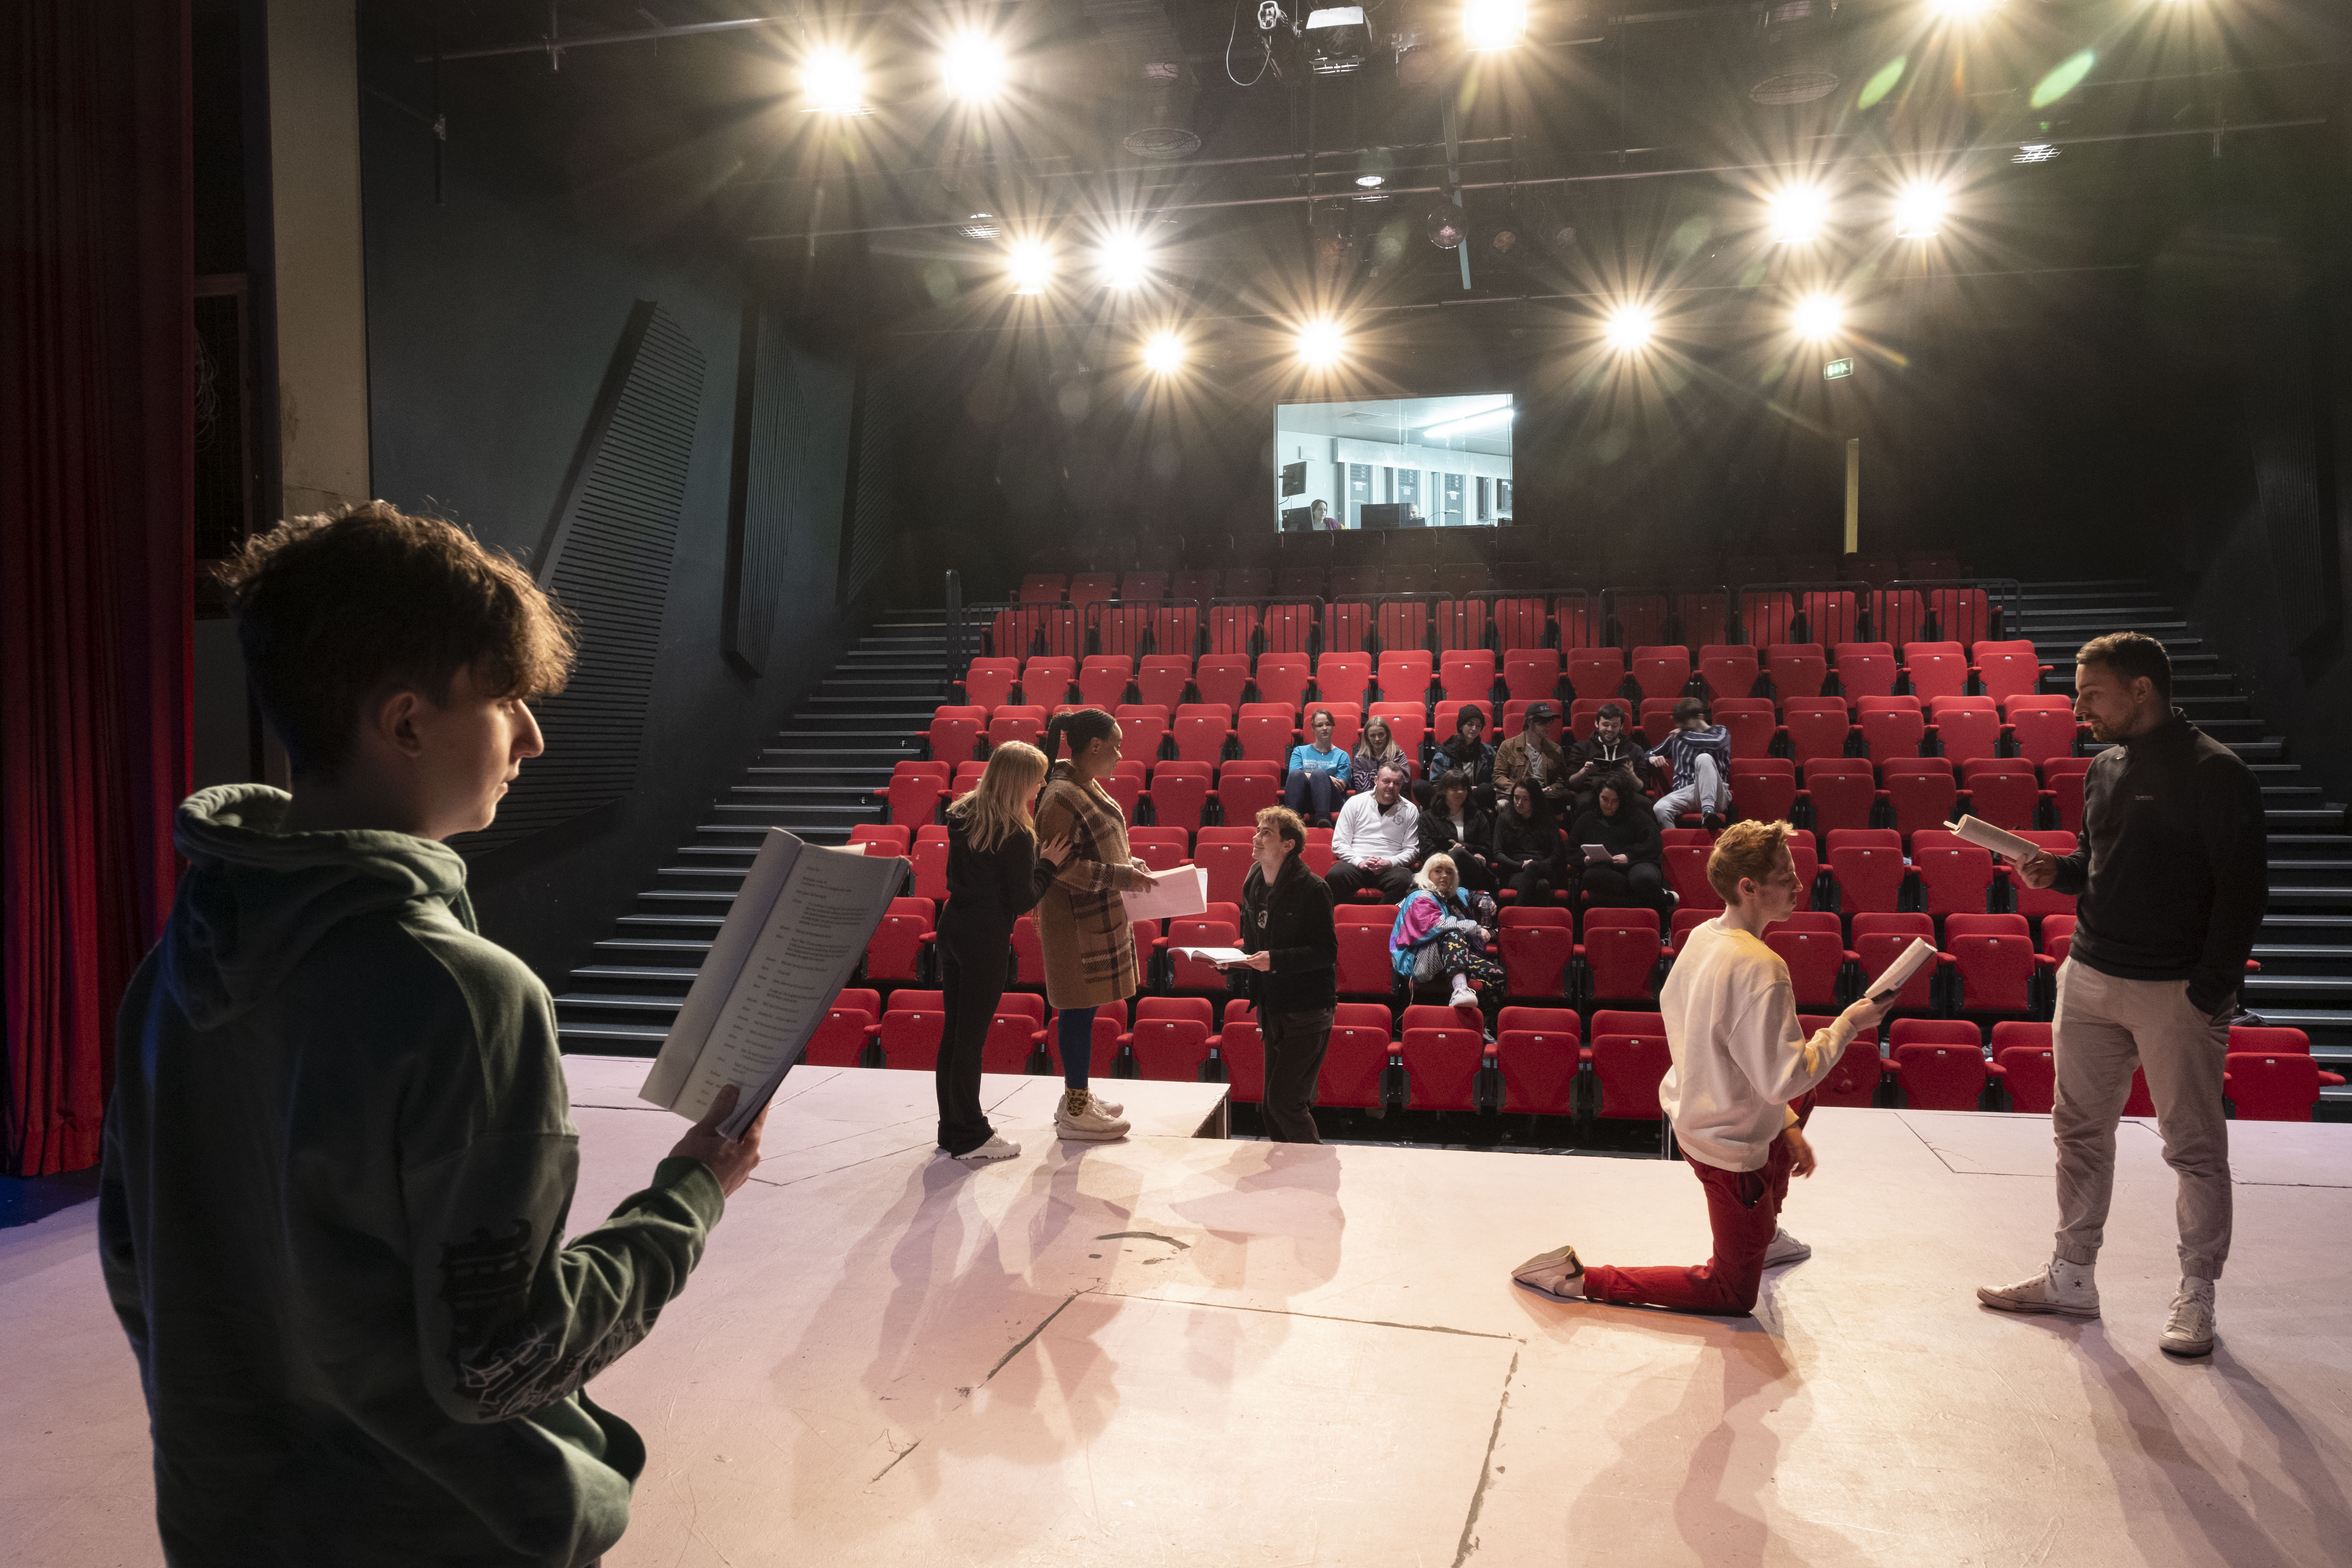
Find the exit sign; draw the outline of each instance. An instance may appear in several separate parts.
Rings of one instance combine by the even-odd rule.
[[[1851,377],[1853,373],[1853,361],[1850,358],[1842,358],[1829,362],[1823,368],[1824,380],[1834,380]]]

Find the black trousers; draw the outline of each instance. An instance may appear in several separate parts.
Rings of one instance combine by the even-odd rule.
[[[1328,1046],[1334,1011],[1322,1011],[1262,1015],[1258,1023],[1265,1051],[1265,1079],[1261,1109],[1261,1121],[1269,1141],[1307,1143],[1322,1142],[1312,1112],[1320,1068]]]
[[[1346,902],[1358,889],[1377,886],[1392,901],[1400,901],[1412,890],[1414,873],[1410,867],[1393,862],[1374,871],[1345,861],[1336,861],[1326,876],[1327,884],[1331,889],[1335,901]]]
[[[1668,918],[1669,905],[1662,871],[1655,864],[1639,862],[1622,867],[1612,864],[1588,864],[1581,872],[1581,888],[1598,904],[1606,907],[1647,907],[1659,913],[1662,931]]]
[[[1521,908],[1551,907],[1553,891],[1567,883],[1564,863],[1559,857],[1527,863],[1518,871],[1511,874],[1508,885],[1516,891],[1517,906]]]
[[[935,1075],[939,1110],[939,1145],[955,1156],[985,1144],[994,1131],[979,1101],[983,1046],[1005,987],[1011,926],[998,930],[992,922],[971,924],[943,917],[939,925],[939,952],[944,1018]]]

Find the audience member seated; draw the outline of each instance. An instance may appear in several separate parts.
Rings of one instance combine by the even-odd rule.
[[[1483,740],[1486,721],[1483,709],[1472,702],[1460,709],[1456,731],[1438,746],[1432,765],[1433,774],[1454,771],[1464,773],[1472,791],[1491,805],[1496,748]]]
[[[1312,743],[1295,746],[1289,754],[1283,804],[1305,818],[1310,826],[1329,827],[1349,786],[1352,763],[1349,753],[1332,743],[1336,721],[1328,708],[1318,708],[1309,718]]]
[[[1655,804],[1655,817],[1660,827],[1674,826],[1682,812],[1696,810],[1702,814],[1704,826],[1711,832],[1719,829],[1729,806],[1729,737],[1727,730],[1711,722],[1706,701],[1696,697],[1681,699],[1673,710],[1677,729],[1649,754],[1654,760],[1663,758],[1671,763],[1672,774],[1669,791]]]
[[[1404,795],[1402,773],[1386,765],[1378,771],[1369,791],[1350,796],[1338,814],[1330,845],[1335,860],[1326,878],[1336,901],[1349,901],[1359,889],[1377,886],[1390,901],[1400,901],[1414,883],[1411,862],[1417,851],[1419,811]]]
[[[1559,745],[1559,714],[1549,702],[1537,701],[1527,709],[1522,732],[1505,741],[1496,748],[1492,780],[1498,804],[1520,779],[1530,781],[1545,799],[1548,817],[1556,818],[1568,805],[1570,795],[1566,760]]]
[[[1493,900],[1483,893],[1466,892],[1460,886],[1456,867],[1450,857],[1441,854],[1431,857],[1414,880],[1414,890],[1401,903],[1389,942],[1395,972],[1417,986],[1451,980],[1451,1006],[1479,1007],[1484,992],[1499,998],[1503,992],[1504,966],[1487,952],[1496,936],[1496,917]]]
[[[1568,755],[1569,779],[1573,815],[1580,815],[1591,808],[1605,776],[1614,773],[1629,773],[1641,765],[1643,745],[1626,735],[1626,711],[1622,706],[1613,701],[1603,704],[1594,715],[1593,732],[1589,739],[1575,742]]]
[[[1493,858],[1497,879],[1514,889],[1519,908],[1550,907],[1554,889],[1565,885],[1566,876],[1557,827],[1546,797],[1530,779],[1521,778],[1511,785],[1511,795],[1497,819],[1495,831]]]
[[[1663,931],[1670,918],[1670,903],[1664,876],[1662,838],[1658,823],[1630,773],[1619,769],[1603,775],[1595,793],[1595,804],[1579,816],[1570,831],[1566,863],[1580,874],[1580,887],[1591,904],[1606,907],[1646,907],[1657,911]],[[1608,853],[1606,861],[1587,855],[1584,846],[1596,846]]]
[[[1370,789],[1377,772],[1383,767],[1394,767],[1409,782],[1417,771],[1414,762],[1394,742],[1390,726],[1384,718],[1374,716],[1366,721],[1351,764],[1350,788],[1359,794]]]
[[[1430,857],[1442,854],[1451,858],[1465,888],[1492,893],[1496,885],[1490,858],[1493,840],[1493,816],[1477,803],[1467,772],[1458,766],[1438,775],[1429,802],[1422,810],[1419,821],[1419,861],[1425,868]]]

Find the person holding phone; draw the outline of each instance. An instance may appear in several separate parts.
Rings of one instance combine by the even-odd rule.
[[[1260,1114],[1266,1138],[1274,1142],[1321,1142],[1312,1111],[1317,1085],[1335,1013],[1337,944],[1332,897],[1328,885],[1300,859],[1307,831],[1295,812],[1271,805],[1258,812],[1253,843],[1255,861],[1243,888],[1241,942],[1246,959],[1220,966],[1253,1000],[1264,1049],[1264,1080]]]
[[[1121,809],[1098,781],[1117,769],[1123,736],[1111,714],[1092,707],[1054,716],[1043,737],[1044,754],[1052,759],[1066,740],[1071,756],[1052,763],[1035,819],[1040,840],[1068,839],[1071,850],[1037,905],[1037,927],[1046,971],[1047,998],[1056,1011],[1056,1041],[1066,1087],[1055,1121],[1058,1137],[1077,1141],[1113,1141],[1129,1130],[1118,1105],[1091,1093],[1089,1073],[1094,1019],[1101,1005],[1130,999],[1141,989],[1134,931],[1121,894],[1151,889],[1160,875],[1192,875],[1190,864],[1159,874],[1130,854]]]
[[[1864,997],[1810,1037],[1801,1029],[1787,965],[1761,938],[1767,927],[1791,915],[1802,889],[1789,848],[1787,823],[1749,821],[1732,825],[1717,839],[1707,866],[1708,880],[1727,906],[1719,917],[1692,929],[1659,998],[1673,1064],[1658,1092],[1687,1162],[1706,1194],[1714,1242],[1710,1261],[1696,1267],[1627,1268],[1584,1264],[1571,1245],[1540,1254],[1513,1270],[1515,1283],[1554,1298],[1743,1316],[1752,1312],[1765,1268],[1807,1257],[1811,1250],[1777,1224],[1791,1176],[1810,1176],[1819,1163],[1803,1132],[1812,1089],[1834,1071],[1850,1040],[1876,1029],[1887,1005],[1884,997]]]

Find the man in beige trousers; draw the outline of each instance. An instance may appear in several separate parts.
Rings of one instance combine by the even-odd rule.
[[[2177,1173],[2181,1282],[2159,1340],[2162,1350],[2180,1357],[2210,1354],[2214,1342],[2214,1290],[2230,1247],[2232,1202],[2221,1082],[2230,1020],[2236,1013],[2242,970],[2267,904],[2265,826],[2259,784],[2243,762],[2171,708],[2169,658],[2157,640],[2128,631],[2095,638],[2077,653],[2075,712],[2109,748],[2095,760],[2086,777],[2083,843],[2070,857],[2033,856],[2017,868],[2027,886],[2076,894],[2079,920],[2067,963],[2060,969],[2054,1027],[2056,1184],[2060,1220],[2053,1256],[2044,1269],[2011,1286],[1979,1289],[1979,1300],[1995,1310],[2090,1318],[2100,1315],[2094,1271],[2112,1194],[2116,1130],[2136,1065],[2145,1069],[2168,1161]]]

